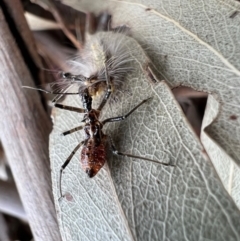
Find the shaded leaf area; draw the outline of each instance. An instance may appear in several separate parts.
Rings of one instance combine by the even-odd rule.
[[[111,136],[118,150],[176,165],[175,167],[165,166],[143,160],[114,156],[109,149],[108,156],[108,162],[98,175],[91,179],[82,171],[79,163],[80,151],[76,153],[73,159],[64,172],[62,184],[63,192],[67,196],[59,201],[59,173],[61,166],[78,143],[85,138],[82,131],[61,138],[60,133],[80,125],[83,115],[62,110],[54,109],[54,129],[50,138],[50,153],[52,169],[53,192],[61,227],[62,236],[64,240],[227,240],[238,240],[240,235],[239,211],[223,187],[210,161],[205,154],[204,149],[188,124],[180,108],[175,100],[167,83],[163,81],[154,85],[146,70],[150,61],[135,40],[125,36],[123,43],[133,58],[132,65],[134,71],[128,74],[124,83],[124,89],[129,91],[119,96],[119,101],[105,106],[101,119],[117,116],[124,114],[144,99],[153,96],[152,100],[142,106],[123,122],[107,124],[104,131]],[[64,104],[74,106],[81,106],[80,97],[68,97],[64,100]],[[101,34],[105,42],[114,41],[114,33]],[[99,99],[94,99],[94,105],[96,108]]]
[[[73,0],[70,2],[65,0],[64,3],[81,10],[98,13],[106,10],[113,15],[113,26],[126,24],[131,30],[131,34],[140,44],[150,58],[154,65],[156,74],[160,80],[164,78],[171,87],[182,85],[212,94],[219,106],[218,111],[211,122],[205,123],[202,133],[202,142],[218,173],[227,190],[234,198],[235,202],[239,207],[239,183],[240,143],[240,120],[239,116],[240,110],[240,99],[239,94],[240,78],[239,63],[240,47],[239,38],[240,14],[232,14],[239,9],[239,2],[235,1],[201,1],[171,1],[171,3],[164,1],[100,1],[94,2]],[[212,117],[212,114],[206,112],[205,118],[209,119],[208,114]],[[208,109],[217,107],[215,103],[214,105]],[[225,170],[230,170],[227,174]]]

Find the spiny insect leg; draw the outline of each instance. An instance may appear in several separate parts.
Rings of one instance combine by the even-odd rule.
[[[58,108],[67,110],[80,113],[85,113],[85,110],[84,109],[70,106],[68,106],[61,104],[56,103],[56,104],[53,105],[57,108]]]
[[[61,135],[65,136],[66,135],[70,134],[79,130],[83,129],[84,126],[78,126],[80,127],[76,127],[72,129],[62,133]]]
[[[79,143],[75,148],[67,159],[61,167],[60,172],[59,184],[60,186],[60,193],[61,197],[59,198],[63,197],[62,192],[61,184],[62,178],[62,174],[63,170],[64,170],[71,160],[73,156],[82,145],[83,145],[84,141],[83,141]]]
[[[44,92],[48,94],[65,95],[75,95],[79,94],[79,92],[75,93],[63,92],[59,91],[61,92],[55,91],[57,92],[53,91],[49,91],[39,88],[32,87],[28,86],[22,86],[22,88],[25,88],[34,90],[38,90]]]
[[[114,122],[121,121],[125,119],[130,115],[138,108],[143,104],[147,102],[149,100],[153,98],[151,97],[149,98],[144,100],[136,106],[125,115],[116,117],[114,117],[106,119],[103,121],[102,122],[103,125],[108,122]]]
[[[107,137],[110,139],[111,147],[113,154],[122,156],[129,157],[133,158],[140,159],[148,161],[159,164],[167,166],[171,166],[175,167],[175,165],[168,163],[161,162],[140,156],[129,154],[130,153],[119,152],[116,148],[111,137],[109,136]]]

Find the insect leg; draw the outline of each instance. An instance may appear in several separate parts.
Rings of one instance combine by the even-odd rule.
[[[64,95],[74,95],[79,94],[79,92],[75,93],[63,92],[59,91],[61,92],[49,91],[45,90],[40,88],[38,88],[27,86],[22,86],[22,88],[25,88],[34,90],[38,90],[46,93],[49,94]]]
[[[67,159],[61,167],[60,172],[59,184],[60,186],[60,193],[61,197],[59,198],[63,197],[62,192],[61,184],[62,178],[62,174],[63,170],[64,170],[71,160],[73,156],[81,146],[84,142],[85,141],[83,141],[79,143],[75,148]]]
[[[143,104],[147,102],[149,100],[153,98],[151,97],[149,98],[144,100],[136,106],[128,113],[126,115],[115,117],[110,118],[106,119],[103,121],[102,122],[103,125],[108,122],[114,122],[121,121],[125,119],[131,114],[138,108]]]
[[[110,78],[108,74],[108,71],[105,63],[105,74],[106,78],[107,88],[105,95],[102,101],[97,110],[101,111],[102,109],[105,105],[111,94],[112,90],[112,88],[110,82]]]
[[[70,106],[68,106],[61,104],[56,103],[56,104],[53,105],[57,108],[58,108],[67,110],[80,113],[85,113],[85,110],[84,109]]]
[[[66,135],[70,134],[79,130],[83,129],[84,126],[81,126],[77,127],[62,133],[61,135],[65,136]]]
[[[119,152],[116,148],[111,137],[109,136],[107,137],[110,139],[111,147],[113,154],[123,156],[139,159],[140,159],[152,162],[163,165],[168,166],[175,166],[175,165],[168,163],[161,162],[140,156],[129,154],[130,153]]]

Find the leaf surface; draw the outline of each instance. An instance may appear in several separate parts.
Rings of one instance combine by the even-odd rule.
[[[107,7],[108,11],[113,14],[113,25],[127,24],[131,30],[132,37],[137,40],[141,47],[133,40],[128,47],[134,57],[134,73],[127,78],[123,88],[129,90],[130,94],[123,97],[118,102],[106,107],[102,114],[102,119],[126,113],[143,99],[153,95],[153,100],[142,106],[125,121],[118,123],[109,123],[104,131],[112,137],[119,150],[165,162],[175,163],[176,167],[168,167],[140,160],[114,156],[109,150],[108,163],[95,178],[89,179],[81,169],[79,163],[79,151],[74,157],[63,175],[63,191],[70,194],[72,200],[65,199],[58,203],[57,198],[59,197],[58,180],[60,167],[74,148],[84,137],[82,132],[59,138],[60,133],[79,125],[82,116],[61,110],[55,110],[55,125],[50,142],[50,147],[53,174],[54,192],[62,226],[62,234],[66,240],[227,240],[238,240],[240,235],[239,212],[233,201],[223,187],[215,170],[217,170],[226,188],[234,199],[235,203],[239,204],[239,188],[237,184],[239,169],[240,144],[239,127],[239,72],[239,26],[240,16],[229,18],[239,4],[231,1],[213,2],[183,1],[176,3],[174,1],[158,3],[111,1],[97,1],[99,5],[82,5],[83,1],[67,1],[72,7],[99,12]],[[170,88],[181,84],[210,93],[202,130],[202,141],[210,159],[205,154],[204,149],[188,124],[182,112],[173,97]],[[155,67],[154,74],[164,81],[153,84],[146,73],[146,68],[150,60],[144,54],[148,55]],[[66,98],[66,104],[70,105],[81,106],[80,98]],[[113,37],[108,36],[110,45]]]

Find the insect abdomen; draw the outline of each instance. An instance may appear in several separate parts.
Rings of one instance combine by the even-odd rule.
[[[89,140],[87,144],[82,148],[81,155],[81,160],[80,160],[82,168],[88,175],[90,178],[95,176],[105,163],[106,159],[106,155],[105,144],[103,143],[99,144],[101,145],[96,146],[92,140]]]

